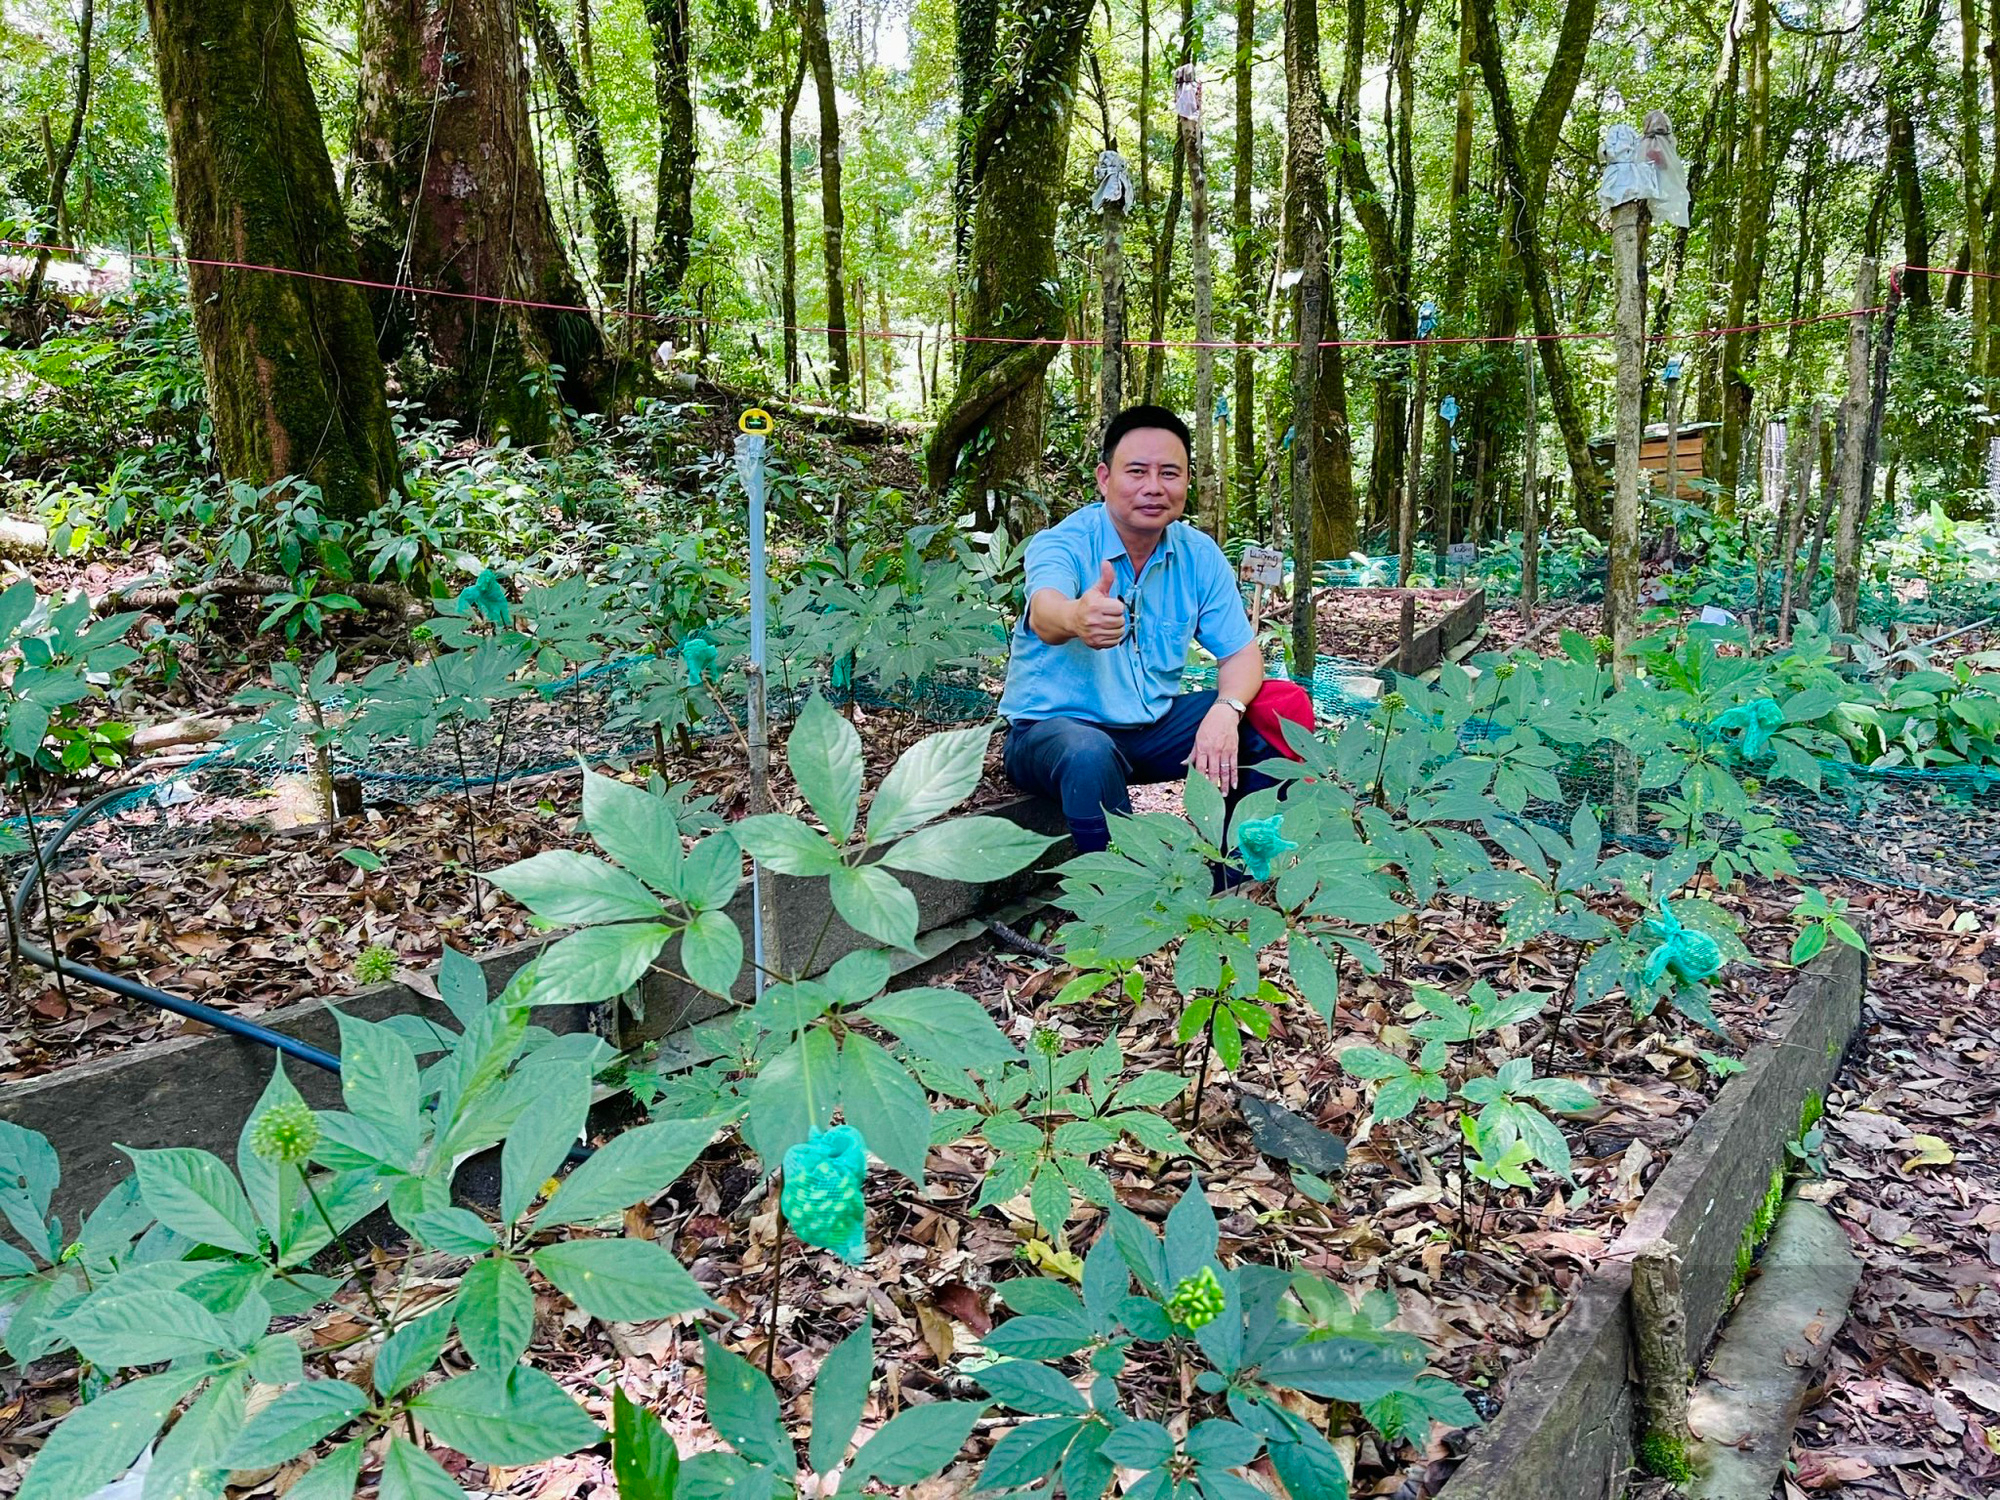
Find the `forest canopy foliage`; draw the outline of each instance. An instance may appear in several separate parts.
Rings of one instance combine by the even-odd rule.
[[[1506,6],[1376,0],[1321,6],[1113,3],[1078,13],[985,1],[769,5],[732,0],[485,0],[451,9],[309,1],[272,7],[281,59],[295,40],[310,98],[257,97],[263,120],[315,110],[332,184],[323,211],[344,213],[363,278],[414,289],[365,293],[390,394],[480,432],[546,442],[565,412],[623,404],[666,364],[756,395],[774,393],[938,425],[930,477],[1067,503],[1106,394],[1190,406],[1209,387],[1221,504],[1264,536],[1281,529],[1301,388],[1292,372],[1304,247],[1288,214],[1317,222],[1324,262],[1319,331],[1357,347],[1325,350],[1310,384],[1314,523],[1323,545],[1386,536],[1413,460],[1426,527],[1446,486],[1453,536],[1502,530],[1519,505],[1528,394],[1520,335],[1540,335],[1536,391],[1556,429],[1543,470],[1563,511],[1600,530],[1606,469],[1589,440],[1612,424],[1611,344],[1613,274],[1596,157],[1605,128],[1661,109],[1674,125],[1694,204],[1689,228],[1655,225],[1647,241],[1648,419],[1665,417],[1667,360],[1682,360],[1683,422],[1713,423],[1702,466],[1724,495],[1755,488],[1762,423],[1829,421],[1842,394],[1844,327],[1862,257],[1910,266],[1882,278],[1906,307],[1880,444],[1884,495],[1963,511],[1983,485],[1989,382],[1999,356],[1984,273],[2000,264],[1990,200],[2000,167],[1983,15],[1944,16],[1938,0],[1561,0]],[[0,55],[0,185],[13,239],[153,256],[205,253],[198,179],[210,145],[171,139],[174,114],[257,90],[158,68],[200,10],[186,0],[35,1],[9,10]],[[220,273],[213,296],[196,267],[196,307],[216,307],[204,348],[220,472],[264,483],[296,468],[326,486],[335,513],[382,504],[380,409],[347,412],[349,458],[322,457],[323,441],[237,441],[237,430],[292,425],[282,394],[223,395],[246,333],[249,272]],[[254,219],[228,258],[353,277],[344,248],[259,235]],[[369,356],[334,337],[321,358],[354,370],[328,377],[278,356],[274,383],[352,391]],[[315,152],[304,142],[245,170],[237,201],[282,177],[298,197]],[[1420,432],[1412,431],[1419,322],[1438,340]],[[1118,151],[1130,190],[1104,203],[1104,151]],[[60,313],[20,311],[15,341],[35,342]],[[588,307],[587,316],[462,300],[466,295]],[[1107,322],[1126,340],[1115,384],[1103,368]],[[1224,345],[1206,358],[1188,346],[1204,326]]]

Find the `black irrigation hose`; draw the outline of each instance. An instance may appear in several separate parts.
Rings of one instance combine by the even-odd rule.
[[[338,1074],[342,1065],[337,1055],[227,1012],[171,994],[154,986],[61,959],[46,950],[23,941],[17,944],[20,956],[40,968],[201,1023],[228,1034],[268,1046],[293,1059]],[[24,933],[27,910],[44,871],[52,868],[65,840],[104,807],[157,786],[158,782],[143,782],[106,791],[76,807],[44,842],[37,860],[30,865],[15,892],[8,916],[15,933]]]
[[[19,953],[32,964],[132,1000],[140,1001],[244,1039],[269,1046],[289,1057],[336,1074],[342,1070],[339,1058],[333,1054],[225,1011],[179,997],[138,981],[57,958],[38,947],[22,942]]]
[[[20,956],[36,966],[104,990],[201,1023],[226,1034],[272,1048],[283,1055],[339,1076],[342,1070],[339,1056],[231,1013],[181,997],[142,982],[74,963],[32,944],[16,940]],[[109,790],[76,807],[43,844],[38,862],[30,866],[14,895],[8,915],[13,933],[22,933],[26,911],[43,871],[52,867],[64,841],[105,806],[158,786],[157,780]],[[591,1158],[595,1148],[579,1144],[569,1149],[567,1160],[574,1164]]]

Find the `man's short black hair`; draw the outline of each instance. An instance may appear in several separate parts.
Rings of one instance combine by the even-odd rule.
[[[1116,414],[1106,426],[1101,447],[1101,459],[1108,465],[1117,446],[1124,436],[1136,430],[1155,429],[1168,431],[1178,437],[1191,466],[1192,446],[1190,430],[1182,419],[1171,409],[1155,404],[1141,404],[1128,407]]]

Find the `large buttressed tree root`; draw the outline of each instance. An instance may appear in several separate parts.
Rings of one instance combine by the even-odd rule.
[[[553,309],[584,306],[584,294],[566,256],[547,198],[529,126],[525,61],[512,0],[459,0],[440,6],[425,0],[364,0],[361,10],[361,76],[356,133],[354,214],[362,261],[371,279],[467,295],[380,294],[378,312],[385,320],[385,347],[413,395],[485,436],[507,431],[518,442],[541,442],[553,432],[563,402],[586,408],[599,404],[611,367],[602,335],[590,315]],[[553,306],[502,306],[491,297]]]
[[[299,42],[291,0],[242,0],[226,7],[203,0],[148,0],[147,7],[172,156],[176,216],[188,248],[190,293],[220,465],[225,475],[262,485],[290,473],[316,484],[328,513],[351,519],[380,506],[397,480],[396,447],[385,398],[384,373],[366,300],[351,282],[358,271]],[[276,274],[263,266],[310,274]]]

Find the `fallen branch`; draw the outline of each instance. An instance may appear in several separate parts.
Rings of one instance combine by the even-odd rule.
[[[726,410],[755,407],[814,431],[840,433],[857,443],[878,444],[916,440],[924,434],[925,424],[884,419],[822,405],[781,398],[769,394],[757,395],[703,379],[694,387],[694,393]]]
[[[1574,604],[1563,610],[1546,616],[1508,649],[1515,650],[1528,648],[1534,642],[1552,630],[1564,624],[1576,615],[1583,606],[1579,604]]]
[[[231,720],[204,716],[190,716],[137,727],[129,743],[131,751],[140,755],[151,755],[176,747],[211,743],[227,732],[231,726]]]
[[[101,615],[126,609],[153,612],[176,610],[186,600],[212,598],[258,598],[290,590],[292,582],[280,576],[258,574],[216,579],[181,587],[136,582],[93,599],[93,611]],[[428,617],[429,608],[406,589],[391,584],[352,582],[339,584],[335,591],[349,595],[367,610],[393,612],[405,620],[420,621]]]
[[[0,557],[41,557],[48,550],[48,534],[46,528],[37,523],[10,517],[0,517]]]

